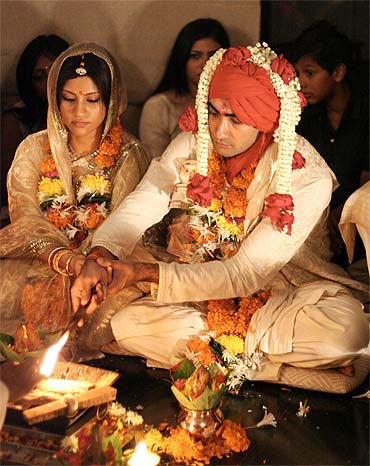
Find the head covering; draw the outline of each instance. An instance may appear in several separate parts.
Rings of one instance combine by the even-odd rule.
[[[242,123],[253,127],[262,132],[270,132],[277,128],[279,117],[280,103],[266,70],[248,61],[240,65],[237,63],[230,63],[226,57],[216,70],[210,85],[209,95],[209,99],[219,98],[228,100],[233,112]]]
[[[60,71],[65,60],[71,57],[80,56],[89,53],[93,54],[105,61],[110,71],[111,79],[111,89],[110,100],[102,136],[103,139],[116,122],[120,115],[125,109],[127,105],[127,91],[121,79],[119,68],[114,59],[108,51],[102,47],[94,43],[78,43],[71,46],[57,57],[52,66],[49,74],[47,86],[48,102],[49,106],[48,108],[47,129],[50,145],[60,178],[64,186],[67,197],[69,203],[72,203],[74,195],[72,184],[70,157],[67,144],[68,138],[68,132],[62,120],[58,106],[57,85]]]

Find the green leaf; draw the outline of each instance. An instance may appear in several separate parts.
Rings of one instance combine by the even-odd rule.
[[[58,333],[47,335],[42,338],[40,332],[39,335],[41,340],[44,344],[43,348],[39,350],[26,352],[22,353],[18,353],[13,349],[8,346],[10,345],[14,345],[14,339],[11,335],[0,333],[0,351],[4,358],[8,360],[17,361],[21,361],[29,357],[41,358],[44,354],[50,345],[56,342],[61,336],[61,332]]]
[[[184,359],[180,364],[172,376],[175,381],[179,379],[186,379],[192,375],[192,374],[195,370],[195,366],[188,359]]]
[[[109,205],[110,199],[110,194],[102,195],[94,193],[88,193],[83,197],[79,203],[79,205],[82,205],[92,203],[96,203],[101,204],[106,201],[106,207],[110,206]]]
[[[174,395],[180,404],[185,408],[191,410],[210,410],[215,408],[220,403],[221,399],[225,392],[225,387],[217,391],[213,391],[208,386],[200,396],[193,400],[189,400],[183,393],[174,386],[172,386],[171,389]]]
[[[4,358],[8,360],[19,361],[23,359],[20,355],[11,348],[10,349],[9,345],[14,345],[14,338],[8,334],[0,333],[0,351]]]
[[[115,460],[115,464],[117,465],[121,464],[122,456],[122,450],[119,439],[118,433],[116,430],[115,432],[109,436],[102,439],[102,450],[105,452],[108,448],[110,443],[111,443],[114,451]]]
[[[218,342],[214,339],[212,339],[209,341],[209,345],[214,354],[220,358],[221,360],[222,358],[223,350],[223,346]]]

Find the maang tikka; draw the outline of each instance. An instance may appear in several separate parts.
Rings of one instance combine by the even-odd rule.
[[[78,68],[75,69],[76,74],[83,76],[87,74],[87,71],[85,67],[85,62],[83,61],[84,59],[84,55],[82,55],[81,60],[81,61]]]

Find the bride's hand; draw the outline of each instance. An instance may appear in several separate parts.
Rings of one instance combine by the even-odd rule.
[[[101,266],[94,260],[86,260],[78,276],[71,287],[71,299],[73,312],[77,312],[80,307],[88,305],[87,313],[93,312],[100,303],[106,298],[107,294],[108,274],[108,270]]]

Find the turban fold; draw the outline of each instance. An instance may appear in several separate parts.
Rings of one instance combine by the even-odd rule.
[[[245,62],[239,65],[237,62],[231,63],[230,60],[223,60],[214,73],[210,86],[209,95],[209,99],[219,98],[228,100],[235,116],[243,123],[256,128],[262,132],[270,132],[277,128],[279,119],[280,103],[266,70],[250,62]]]

